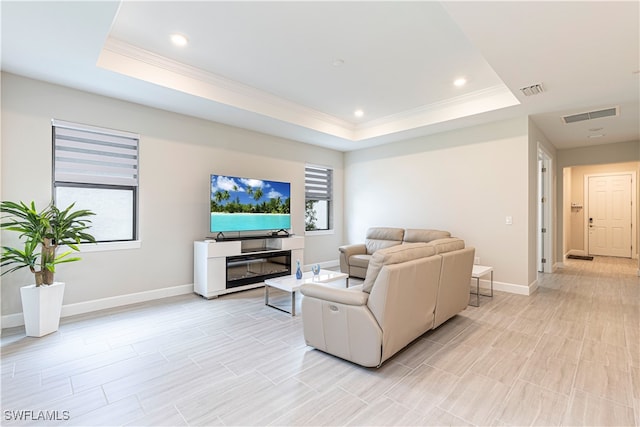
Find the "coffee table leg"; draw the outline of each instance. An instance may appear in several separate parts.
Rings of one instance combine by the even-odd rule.
[[[295,316],[296,315],[295,310],[295,291],[291,293],[291,300],[292,306],[291,311],[288,311],[280,307],[278,307],[269,303],[269,290],[270,286],[269,285],[265,285],[265,305],[276,309],[291,315],[291,316]]]
[[[294,290],[291,294],[291,315],[293,318],[296,314],[295,310],[296,308],[296,303],[295,292]]]
[[[265,305],[269,306],[269,285],[265,285]]]

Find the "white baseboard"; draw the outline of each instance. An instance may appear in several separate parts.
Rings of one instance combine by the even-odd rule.
[[[61,315],[62,318],[96,311],[164,298],[174,296],[193,293],[193,284],[187,284],[166,288],[158,289],[142,292],[111,297],[71,304],[63,305]],[[13,314],[2,316],[1,323],[3,328],[20,326],[24,325],[24,321],[22,313]]]
[[[494,290],[496,290],[515,294],[524,295],[531,295],[537,288],[537,282],[535,281],[531,284],[529,286],[509,283],[501,282],[494,281]],[[481,287],[486,288],[490,287],[490,280],[480,280]]]
[[[566,259],[568,255],[581,256],[586,256],[588,255],[586,251],[585,250],[571,249],[573,250],[569,250],[565,255],[565,259]]]
[[[535,281],[528,286],[502,282],[498,282],[494,280],[494,290],[495,290],[522,295],[531,295],[538,288],[537,281]],[[339,267],[339,260],[337,259],[321,263],[320,262],[321,268]],[[490,280],[480,279],[480,285],[484,288],[490,288],[491,284]],[[311,269],[311,265],[305,267],[305,271]],[[472,279],[472,285],[475,285],[475,279]]]
[[[537,288],[537,281],[535,281],[529,285],[530,286],[496,281],[494,279],[493,286],[493,290],[501,291],[514,294],[523,295],[527,296],[532,294]],[[486,294],[486,289],[490,289],[491,285],[491,281],[487,279],[481,279],[480,282],[481,292]],[[472,278],[470,284],[471,282],[471,288],[475,290],[476,283],[476,279]]]
[[[188,294],[193,292],[193,284],[186,284],[177,286],[136,293],[117,296],[65,305],[62,307],[61,318],[107,309],[180,295]],[[537,280],[528,286],[494,281],[494,290],[523,295],[531,295],[537,288]],[[24,325],[24,321],[22,313],[14,313],[16,314],[5,315],[1,317],[2,328],[16,327]],[[339,260],[332,260],[320,263],[321,268],[330,268],[339,266]],[[490,280],[480,280],[482,288],[486,288],[490,287]],[[311,265],[304,267],[305,270],[311,270]],[[637,274],[640,276],[640,269]]]
[[[319,263],[321,268],[330,268],[339,267],[339,259],[334,259],[336,260],[332,260]],[[317,264],[309,264],[311,265],[306,265],[303,267],[304,271],[311,271],[311,269],[312,265],[316,265]]]

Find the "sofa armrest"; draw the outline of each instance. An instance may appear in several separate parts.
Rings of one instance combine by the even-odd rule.
[[[326,301],[354,306],[362,306],[366,305],[369,295],[370,294],[356,290],[335,288],[316,284],[305,284],[301,286],[300,291],[304,296],[311,297]]]
[[[362,244],[357,244],[345,245],[341,246],[338,248],[341,253],[344,254],[347,259],[351,256],[358,254],[366,254],[366,247],[364,243],[360,243]]]
[[[367,306],[368,294],[358,291],[330,287],[317,284],[303,284],[300,289],[304,296],[301,301],[303,328],[303,332],[306,344],[320,350],[367,367],[375,367],[380,365],[382,352],[382,331],[376,320]]]
[[[340,271],[347,274],[351,275],[352,274],[350,266],[350,257],[354,255],[361,254],[366,254],[366,247],[363,243],[361,244],[355,244],[340,246],[339,249],[339,253]]]

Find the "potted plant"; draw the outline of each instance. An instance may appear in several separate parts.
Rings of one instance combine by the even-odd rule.
[[[82,242],[95,242],[94,237],[87,232],[91,222],[88,218],[95,214],[87,209],[72,211],[74,203],[61,211],[52,203],[41,211],[37,211],[34,201],[29,205],[22,202],[16,203],[3,200],[0,204],[0,229],[19,233],[19,239],[23,243],[22,247],[3,246],[0,267],[9,267],[1,275],[7,274],[23,268],[28,268],[34,275],[35,284],[21,287],[21,295],[26,335],[38,337],[54,332],[58,329],[64,291],[64,283],[54,281],[55,265],[81,260],[80,258],[69,256],[75,251],[79,251],[78,244]],[[59,255],[56,250],[62,245],[70,248]]]

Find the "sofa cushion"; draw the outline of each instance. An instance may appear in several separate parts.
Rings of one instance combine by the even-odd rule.
[[[415,242],[429,242],[438,239],[447,238],[451,236],[450,232],[438,230],[428,229],[406,229],[404,235],[404,242],[410,243]]]
[[[429,246],[425,243],[409,243],[379,250],[374,253],[370,260],[362,290],[364,292],[370,293],[374,283],[380,271],[384,265],[396,264],[434,255],[436,254],[435,246]]]
[[[378,250],[401,244],[404,236],[404,229],[400,228],[382,227],[372,227],[367,230],[365,242],[367,253],[371,255]]]
[[[349,258],[349,262],[351,266],[359,267],[362,268],[366,269],[367,268],[369,263],[372,256],[373,255],[363,254],[355,254],[357,255],[353,255]]]
[[[427,245],[434,248],[437,254],[463,249],[465,248],[465,244],[464,240],[454,237],[447,238],[437,239],[429,242]]]

